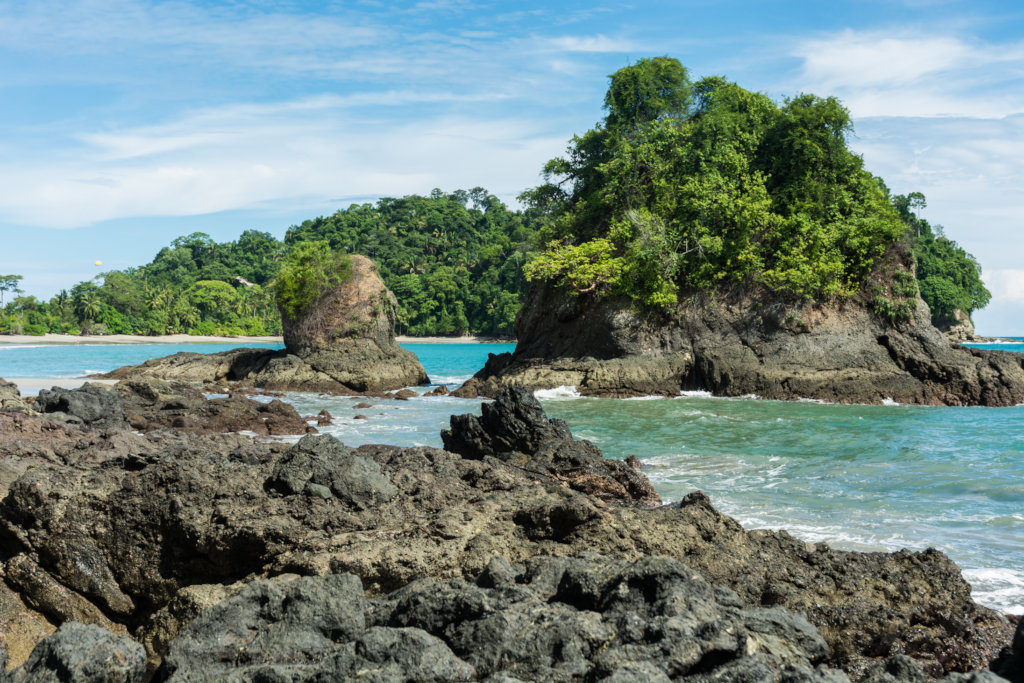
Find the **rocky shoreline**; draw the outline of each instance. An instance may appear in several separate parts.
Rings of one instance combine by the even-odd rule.
[[[1024,355],[955,345],[931,325],[927,305],[918,298],[913,320],[897,324],[887,323],[857,303],[836,307],[804,305],[789,307],[745,298],[696,300],[681,308],[670,321],[659,315],[640,315],[625,301],[603,301],[535,286],[516,321],[518,343],[514,353],[492,357],[485,367],[455,392],[458,397],[495,396],[504,386],[524,386],[535,390],[574,385],[582,395],[604,397],[678,395],[681,390],[705,390],[720,396],[752,396],[781,400],[814,399],[837,403],[877,404],[892,401],[903,404],[1013,406],[1024,402]]]
[[[595,445],[573,438],[564,422],[548,419],[529,391],[507,390],[479,416],[453,416],[443,449],[371,446],[349,449],[332,437],[309,434],[294,444],[221,432],[217,419],[249,413],[245,397],[209,400],[170,383],[134,382],[50,393],[18,412],[8,399],[0,416],[0,624],[12,680],[292,680],[492,680],[891,681],[946,677],[949,681],[1021,680],[1024,634],[1006,618],[974,603],[958,568],[941,552],[853,553],[799,541],[782,532],[746,531],[697,491],[675,504],[663,505],[636,462],[605,460]],[[299,415],[268,415],[256,409],[249,424],[280,418],[300,434],[311,428]],[[196,420],[175,425],[179,409]]]

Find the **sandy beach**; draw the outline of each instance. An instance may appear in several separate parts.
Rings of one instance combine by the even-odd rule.
[[[84,336],[60,334],[47,334],[42,336],[20,335],[0,335],[0,345],[53,344],[78,345],[85,344],[185,344],[192,343],[249,344],[253,343],[276,344],[283,344],[283,338],[279,336],[245,336],[229,337],[190,335],[181,334],[157,336],[125,335]],[[465,336],[461,337],[421,337],[399,336],[395,339],[400,343],[514,343],[514,340],[486,337]]]

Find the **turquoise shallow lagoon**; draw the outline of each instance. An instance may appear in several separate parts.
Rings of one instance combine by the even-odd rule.
[[[749,528],[783,528],[806,540],[829,542],[833,547],[863,550],[921,549],[932,545],[949,554],[962,567],[978,601],[1008,612],[1024,613],[1024,444],[1024,408],[947,408],[904,406],[852,406],[715,398],[698,393],[667,399],[612,400],[580,398],[569,388],[538,393],[549,414],[567,420],[575,435],[595,441],[609,457],[639,456],[648,466],[647,472],[665,500],[676,500],[696,488],[706,491],[716,505]],[[439,434],[451,414],[479,410],[479,401],[446,397],[374,402],[371,408],[355,409],[358,399],[295,393],[287,396],[303,414],[311,415],[326,407],[337,419],[328,430],[350,445],[373,442],[441,446]],[[180,345],[33,347],[0,346],[0,377],[72,377],[183,350],[214,352],[227,345]],[[407,344],[421,359],[433,382],[454,386],[483,366],[488,354],[511,350],[513,345],[471,344]],[[1024,344],[1011,343],[990,348],[1024,352]]]

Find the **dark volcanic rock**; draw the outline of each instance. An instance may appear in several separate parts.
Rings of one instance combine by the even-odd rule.
[[[714,587],[681,563],[667,558],[647,558],[629,562],[589,555],[577,558],[535,558],[520,572],[498,577],[491,571],[475,584],[459,579],[441,582],[431,579],[418,580],[389,595],[364,603],[361,582],[350,574],[281,582],[259,582],[203,613],[172,644],[165,663],[166,680],[250,680],[258,675],[270,680],[310,681],[347,679],[356,673],[378,681],[500,680],[499,675],[525,680],[622,680],[624,676],[648,675],[665,680],[694,675],[689,680],[744,680],[738,672],[758,672],[757,681],[846,681],[842,673],[817,666],[827,658],[828,646],[804,618],[780,608],[744,608],[735,593]]]
[[[66,389],[59,387],[41,390],[35,402],[36,408],[39,412],[68,423],[96,429],[126,429],[128,425],[124,409],[124,402],[119,394],[100,384],[87,383],[76,389]]]
[[[101,376],[110,379],[153,378],[211,385],[237,382],[270,390],[319,392],[336,394],[377,393],[430,382],[416,355],[397,345],[393,332],[397,318],[395,296],[386,288],[369,258],[352,255],[353,276],[351,280],[324,292],[312,306],[295,321],[283,315],[285,348],[278,351],[262,349],[236,349],[215,354],[180,353],[148,361],[138,366],[126,366]]]
[[[450,429],[441,434],[446,449],[472,459],[491,456],[538,474],[543,474],[581,492],[618,502],[657,505],[662,501],[648,479],[625,462],[604,459],[599,450],[589,441],[573,439],[568,426],[560,419],[549,420],[531,391],[523,388],[507,388],[493,402],[481,405],[482,417],[467,414],[452,416]]]
[[[1009,644],[1013,629],[1004,617],[974,604],[958,568],[940,552],[854,553],[799,541],[782,532],[746,531],[697,492],[672,505],[652,509],[637,505],[617,470],[643,478],[627,463],[600,463],[599,452],[535,410],[523,392],[514,392],[486,413],[500,435],[465,457],[439,449],[363,446],[353,452],[328,437],[306,438],[298,444],[262,443],[236,435],[197,435],[161,430],[142,436],[128,432],[82,433],[61,424],[0,504],[0,558],[5,586],[52,620],[87,619],[125,629],[147,645],[152,668],[174,638],[198,614],[259,578],[354,573],[371,596],[398,591],[408,608],[370,609],[366,631],[328,656],[341,667],[383,666],[389,672],[417,664],[388,659],[387,648],[419,643],[443,669],[465,661],[481,670],[506,651],[475,649],[489,629],[504,635],[510,659],[536,661],[521,671],[567,671],[577,666],[624,681],[653,674],[651,654],[681,638],[724,639],[723,632],[744,635],[702,655],[683,648],[670,657],[701,662],[686,669],[695,680],[774,676],[792,662],[809,677],[818,660],[858,677],[896,653],[911,656],[928,676],[985,668]],[[636,568],[663,556],[704,576],[713,588],[725,631],[690,632],[685,604],[676,616],[685,621],[678,632],[659,590],[682,571],[660,565],[653,580]],[[4,414],[0,422],[28,437],[45,439],[43,418]],[[572,569],[572,559],[590,550],[605,557],[596,567]],[[790,612],[802,612],[831,650],[819,656],[815,638]],[[477,443],[469,426],[452,434],[463,443]],[[755,652],[741,654],[749,640],[766,643]],[[596,645],[604,633],[616,647]],[[431,578],[414,591],[408,583]]]
[[[308,491],[312,485],[323,487],[347,505],[360,509],[367,509],[392,499],[397,491],[375,461],[360,456],[331,436],[306,436],[280,458],[275,466],[272,474],[265,484],[266,488],[287,495],[292,495]]]
[[[290,435],[317,432],[297,412],[292,405],[276,399],[267,404],[239,395],[232,395],[226,398],[207,399],[200,390],[181,382],[171,382],[149,378],[120,381],[114,389],[123,397],[128,421],[134,430],[145,432],[166,428],[172,428],[198,434],[250,431],[259,435]]]
[[[146,656],[142,646],[126,636],[117,636],[102,628],[69,621],[59,628],[55,633],[38,644],[26,662],[2,679],[11,683],[52,683],[72,681],[76,683],[140,683],[145,672]]]
[[[944,405],[1013,405],[1024,402],[1024,355],[971,349],[952,344],[931,324],[926,304],[919,300],[914,320],[896,327],[882,321],[855,302],[842,307],[784,306],[767,301],[694,301],[680,308],[670,320],[655,315],[639,316],[624,301],[598,302],[586,297],[576,297],[535,287],[516,321],[518,343],[514,353],[491,357],[486,366],[454,394],[458,396],[495,396],[502,386],[515,385],[535,389],[574,385],[582,394],[598,396],[677,395],[680,390],[700,389],[727,396],[756,395],[768,399],[815,398],[838,403],[879,403],[888,398],[900,403]]]

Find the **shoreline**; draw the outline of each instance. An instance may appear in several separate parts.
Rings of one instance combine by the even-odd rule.
[[[154,336],[134,335],[104,335],[100,336],[57,334],[49,333],[41,336],[25,335],[0,335],[0,345],[107,345],[130,344],[201,344],[206,343],[235,344],[284,344],[282,336],[247,336],[229,337],[179,334]],[[442,337],[415,337],[402,335],[395,338],[398,343],[447,344],[492,343],[515,343],[515,340],[484,336]]]

